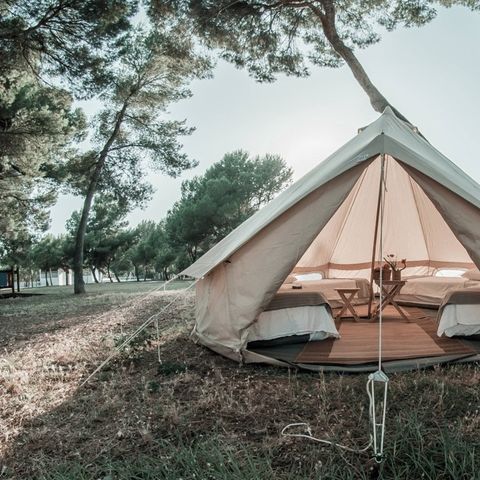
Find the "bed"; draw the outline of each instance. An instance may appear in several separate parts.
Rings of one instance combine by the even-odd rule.
[[[267,346],[315,340],[322,340],[330,337],[339,338],[339,334],[335,325],[330,307],[323,296],[315,291],[307,291],[296,289],[291,289],[286,291],[279,291],[249,329],[247,340],[250,346]]]
[[[351,302],[355,305],[368,303],[369,299],[370,285],[368,280],[363,278],[350,279],[346,278],[333,278],[325,279],[317,277],[313,274],[305,275],[294,275],[283,284],[280,291],[287,291],[292,289],[292,283],[306,291],[315,291],[321,294],[332,308],[342,307],[343,303],[335,289],[340,288],[358,288],[359,292]]]
[[[480,288],[463,288],[452,291],[446,295],[439,309],[437,318],[438,320],[438,328],[437,332],[438,336],[446,335],[447,337],[480,335]]]
[[[405,278],[406,283],[399,293],[395,298],[398,303],[405,304],[420,305],[430,307],[439,307],[442,303],[445,297],[453,290],[470,287],[480,286],[480,281],[471,279],[466,277],[445,277],[427,276],[429,277]]]

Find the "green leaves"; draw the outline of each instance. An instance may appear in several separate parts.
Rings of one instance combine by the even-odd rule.
[[[103,84],[101,72],[103,66],[110,61],[122,39],[122,34],[131,27],[130,20],[137,10],[138,0],[84,0],[79,2],[60,0],[37,0],[33,3],[29,0],[16,0],[3,8],[0,17],[0,66],[4,69],[19,68],[25,71],[34,71],[39,75],[60,76],[78,89],[77,93],[83,97]]]
[[[246,68],[256,80],[266,82],[273,81],[279,73],[298,76],[308,75],[310,66],[335,67],[342,65],[343,61],[339,53],[327,38],[325,28],[335,28],[338,36],[348,49],[364,48],[379,41],[379,25],[391,30],[399,26],[422,26],[435,18],[439,4],[445,6],[462,5],[474,10],[480,9],[478,0],[444,0],[439,2],[427,0],[343,0],[339,1],[315,0],[302,1],[294,0],[267,0],[263,1],[251,0],[236,1],[226,0],[151,0],[149,14],[155,23],[170,15],[183,18],[185,23],[204,45],[218,52],[221,57],[241,68]],[[329,7],[334,9],[334,25],[326,22]]]
[[[246,151],[237,151],[225,155],[223,159],[209,168],[203,176],[186,181],[182,185],[182,197],[168,214],[165,227],[171,245],[179,251],[184,251],[192,262],[270,200],[290,182],[292,172],[280,157],[273,155],[251,158]]]
[[[113,197],[107,195],[97,197],[95,202],[87,225],[84,248],[85,252],[85,263],[89,267],[103,271],[108,270],[110,266],[120,255],[122,250],[126,250],[134,241],[134,235],[124,228],[128,225],[124,218],[128,212],[128,208],[120,203]],[[80,212],[74,212],[67,224],[67,229],[72,247],[70,251],[70,265],[73,256],[74,242],[74,238],[78,225],[80,217]]]
[[[51,269],[56,269],[61,268],[63,262],[62,261],[63,254],[62,249],[62,243],[60,239],[55,237],[52,235],[46,235],[37,243],[32,250],[31,255],[35,263],[38,268],[47,271]]]
[[[56,189],[52,182],[60,165],[71,153],[70,142],[80,139],[84,133],[85,119],[81,111],[72,109],[72,98],[65,90],[40,84],[33,75],[15,69],[9,72],[5,70],[0,78],[0,143],[2,147],[0,151],[0,186],[3,198],[0,207],[0,242],[7,250],[14,245],[11,240],[43,231],[48,225],[48,208],[54,203],[56,196]]]

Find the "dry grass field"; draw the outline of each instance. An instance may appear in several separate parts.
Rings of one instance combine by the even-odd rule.
[[[160,351],[162,363],[158,362],[156,332],[152,326],[83,387],[79,385],[127,335],[171,300],[177,292],[156,290],[158,283],[92,285],[86,297],[74,297],[69,288],[43,288],[35,296],[0,300],[0,479],[185,479],[225,480],[278,479],[480,479],[480,367],[473,364],[391,375],[385,462],[379,467],[371,459],[371,453],[355,454],[303,440],[283,437],[279,434],[286,423],[308,421],[316,435],[359,448],[368,443],[366,375],[315,374],[262,366],[241,366],[192,343],[189,336],[194,316],[194,293],[189,293],[160,316]]]

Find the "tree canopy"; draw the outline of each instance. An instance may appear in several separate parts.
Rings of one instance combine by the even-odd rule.
[[[279,156],[269,154],[253,157],[244,151],[235,151],[224,156],[222,160],[212,165],[204,174],[183,182],[181,198],[162,221],[143,221],[133,228],[129,227],[126,218],[128,209],[111,196],[104,194],[96,195],[87,223],[84,247],[84,267],[89,268],[95,277],[99,271],[112,281],[135,278],[139,281],[150,279],[168,279],[174,273],[180,272],[208,248],[225,236],[288,185],[291,180],[292,171]],[[68,273],[74,262],[75,238],[82,212],[76,210],[66,223],[66,234],[58,236],[46,235],[39,239],[32,238],[16,248],[23,253],[13,261],[16,265],[20,263],[24,269],[24,279],[31,281],[36,277],[35,269],[47,271],[60,268]],[[0,250],[0,260],[9,265],[9,257]],[[45,274],[46,284],[49,277]]]
[[[76,163],[68,165],[66,171],[70,174],[69,183],[85,198],[76,236],[74,267],[75,280],[74,285],[76,293],[84,293],[83,268],[84,240],[90,208],[96,191],[105,192],[114,197],[122,206],[142,205],[152,190],[145,177],[149,167],[173,176],[197,164],[182,153],[178,137],[190,133],[191,129],[186,127],[185,122],[164,119],[165,108],[171,103],[191,94],[185,86],[191,79],[205,74],[210,64],[202,57],[197,55],[190,39],[184,36],[182,27],[174,26],[163,32],[150,32],[138,31],[126,42],[118,60],[104,72],[109,81],[109,87],[102,96],[105,106],[95,120],[96,124],[94,139],[95,148],[79,158]]]
[[[95,278],[95,272],[100,271],[110,275],[110,267],[120,254],[121,250],[129,247],[134,242],[134,235],[126,230],[127,223],[124,218],[129,211],[113,198],[106,195],[98,196],[92,207],[91,214],[88,219],[85,235],[84,250],[84,263],[92,272]],[[81,211],[75,211],[67,222],[69,262],[69,266],[73,266],[73,259],[75,251],[75,238],[81,216]]]
[[[239,150],[225,155],[222,160],[208,169],[205,174],[183,182],[181,199],[175,204],[167,216],[165,228],[171,244],[177,250],[184,251],[187,257],[183,264],[192,262],[266,203],[291,181],[292,171],[281,158],[275,155],[268,155],[251,158],[247,152]]]
[[[72,152],[72,142],[81,138],[84,132],[85,120],[82,111],[72,108],[72,96],[64,89],[43,85],[30,72],[12,71],[3,73],[0,83],[0,142],[2,146],[0,153],[0,188],[2,192],[2,201],[0,205],[0,243],[13,246],[12,239],[40,232],[48,226],[48,207],[55,202],[57,189],[51,181],[51,171],[61,165]]]
[[[248,70],[259,81],[273,81],[279,72],[299,76],[308,75],[310,66],[337,67],[346,62],[357,81],[367,94],[374,109],[381,113],[389,103],[370,79],[355,54],[355,49],[368,47],[380,40],[379,26],[391,31],[398,26],[422,26],[435,18],[438,6],[463,5],[474,10],[480,9],[480,2],[476,0],[381,0],[375,1],[353,0],[343,1],[322,0],[152,0],[149,12],[154,21],[161,22],[166,15],[182,16],[194,33],[207,47],[218,51],[222,58]]]
[[[77,92],[82,97],[88,96],[90,86],[97,88],[102,76],[102,67],[113,58],[126,32],[131,28],[131,18],[138,9],[138,0],[84,0],[80,1],[62,0],[17,0],[0,2],[0,66],[4,72],[14,69],[29,70],[40,76],[57,76],[77,87]]]

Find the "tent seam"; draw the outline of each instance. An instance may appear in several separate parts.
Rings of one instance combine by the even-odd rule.
[[[357,197],[364,181],[368,168],[372,165],[375,160],[373,160],[364,170],[359,180],[359,185],[357,190],[346,213],[333,247],[329,260],[327,264],[329,270],[330,268],[331,261],[334,254],[340,238],[347,222],[347,220],[350,214]]]
[[[421,215],[419,209],[417,201],[417,197],[414,190],[412,182],[412,179],[409,173],[404,169],[408,176],[410,186],[416,209],[418,218],[420,223],[424,240],[424,242],[428,257],[428,265],[430,269],[431,257],[430,252],[424,227]],[[401,162],[400,165],[401,167]]]

